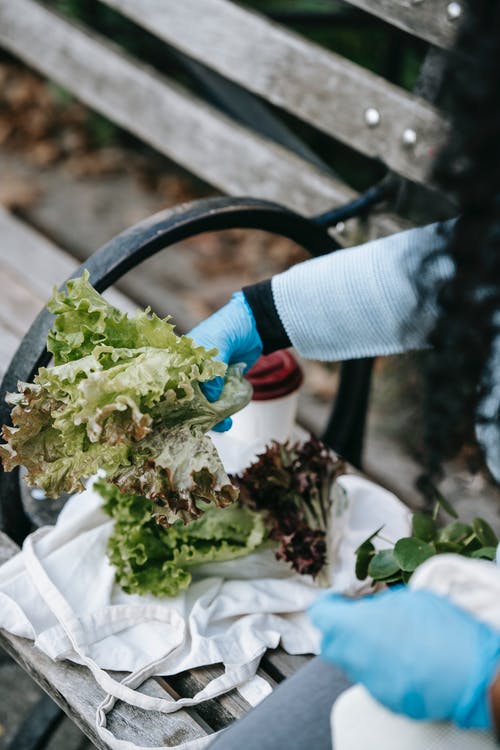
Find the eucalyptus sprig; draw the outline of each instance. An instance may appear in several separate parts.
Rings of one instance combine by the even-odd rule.
[[[356,549],[356,575],[359,580],[365,580],[368,576],[375,582],[382,582],[388,584],[407,583],[417,567],[430,557],[445,553],[453,553],[476,559],[494,560],[499,539],[491,527],[484,519],[477,517],[469,524],[459,520],[458,515],[452,505],[441,496],[436,503],[432,514],[416,513],[412,515],[412,535],[398,540],[392,547],[377,551],[373,543],[375,537],[384,538],[381,534],[382,527],[376,531]],[[455,519],[443,527],[438,526],[437,516],[440,508]]]

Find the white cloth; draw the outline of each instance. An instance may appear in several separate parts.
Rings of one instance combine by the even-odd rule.
[[[385,708],[379,703],[360,685],[356,685],[339,696],[332,709],[331,720],[333,746],[335,750],[360,750],[365,747],[374,750],[493,750],[498,747],[491,733],[478,730],[462,730],[448,722],[418,722],[394,713]]]
[[[417,569],[410,580],[409,585],[411,589],[425,589],[430,590],[437,594],[448,597],[458,606],[468,611],[476,618],[484,622],[493,628],[500,630],[500,570],[497,564],[484,560],[476,560],[452,554],[444,554],[429,559]]]
[[[252,703],[260,701],[271,688],[255,672],[266,649],[281,646],[290,653],[318,653],[320,638],[304,612],[319,593],[319,587],[311,578],[293,573],[287,565],[275,559],[272,550],[263,550],[237,560],[207,564],[195,570],[192,586],[173,599],[125,594],[115,582],[114,571],[106,558],[106,545],[114,522],[101,511],[101,497],[90,488],[83,493],[69,499],[55,527],[44,527],[28,537],[20,553],[0,567],[0,626],[13,634],[31,639],[52,660],[68,659],[86,665],[108,695],[97,711],[96,730],[112,749],[128,750],[135,746],[115,739],[106,728],[106,715],[118,698],[143,708],[171,712],[221,694],[235,687]],[[332,512],[337,529],[332,540],[335,546],[329,572],[351,589],[355,584],[352,560],[356,545],[397,513],[404,522],[395,533],[404,536],[408,530],[408,514],[393,495],[360,477],[342,477],[342,491],[337,492]],[[192,698],[176,700],[151,698],[132,690],[151,675],[165,675],[213,663],[223,663],[226,671]],[[132,672],[122,684],[114,680],[103,669]],[[352,527],[361,520],[355,509],[370,511],[371,524],[365,522],[361,530]],[[205,739],[182,745],[191,748],[204,747]]]

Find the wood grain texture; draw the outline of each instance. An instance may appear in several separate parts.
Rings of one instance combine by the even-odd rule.
[[[3,375],[22,338],[39,312],[46,303],[52,292],[55,285],[60,285],[79,265],[78,261],[49,241],[40,234],[0,206],[0,288],[2,292],[0,296],[0,377]],[[107,299],[122,310],[131,313],[135,311],[137,306],[124,295],[111,288],[105,294]]]
[[[223,728],[246,713],[251,707],[245,698],[235,689],[198,707],[198,711],[212,728],[218,730]],[[198,668],[166,678],[168,685],[172,686],[178,694],[184,697],[191,697],[206,686],[209,681],[220,676],[224,670],[221,665],[211,665],[206,667]],[[256,673],[265,680],[274,688],[277,682],[263,668],[259,668]],[[159,681],[164,682],[163,677]]]
[[[310,661],[311,655],[295,654],[289,654],[280,648],[267,652],[262,661],[262,668],[269,674],[273,676],[276,681],[280,681],[285,678],[290,676]]]
[[[1,326],[20,340],[32,322],[43,307],[46,300],[32,291],[23,281],[21,267],[18,272],[13,272],[1,264],[0,269],[0,290],[1,288],[0,320]]]
[[[0,644],[14,659],[66,713],[99,750],[109,750],[107,744],[101,740],[95,729],[95,712],[104,695],[91,676],[86,668],[64,662],[53,662],[39,651],[35,649],[30,641],[12,636],[4,631],[0,631]],[[169,743],[173,745],[207,734],[193,716],[182,710],[172,714],[161,714],[157,712],[145,712],[120,702],[109,717],[108,727],[120,738],[142,744],[155,746]],[[155,680],[149,680],[143,687],[144,693],[157,697],[167,697],[166,693]]]
[[[51,242],[38,232],[0,206],[0,262],[1,268],[16,278],[37,301],[43,305],[47,301],[55,286],[58,286],[78,268],[79,262],[68,253]],[[104,292],[110,302],[126,312],[134,313],[136,307],[127,296],[113,289]],[[28,323],[33,321],[34,315]]]
[[[370,157],[379,159],[401,175],[419,182],[426,181],[434,152],[443,135],[444,126],[441,117],[431,105],[393,85],[371,72],[228,0],[203,0],[202,7],[199,0],[102,0],[108,5],[122,12],[152,33],[221,74]],[[367,127],[364,114],[368,108],[376,108],[380,114],[380,121],[377,127]],[[404,145],[403,134],[409,127],[417,133],[417,140],[413,146]]]
[[[448,48],[452,45],[460,19],[450,19],[447,10],[451,0],[347,0],[350,4],[362,9],[411,34],[442,48]]]
[[[3,376],[12,358],[16,351],[19,344],[19,337],[13,333],[3,325],[0,320],[0,378]]]
[[[279,201],[305,214],[313,214],[354,197],[354,191],[329,177],[285,149],[237,124],[146,66],[118,51],[114,45],[89,32],[82,30],[31,0],[3,0],[0,4],[0,44],[23,60],[68,89],[86,103],[205,180],[230,194],[247,194]]]

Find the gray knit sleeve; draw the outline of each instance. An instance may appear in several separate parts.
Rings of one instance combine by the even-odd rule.
[[[423,307],[419,304],[418,281],[422,258],[443,248],[451,223],[441,226],[436,224],[403,232],[353,248],[338,251],[297,265],[272,278],[272,291],[277,313],[290,340],[301,356],[323,360],[339,360],[396,353],[425,346],[425,339],[435,317],[436,310],[431,298]],[[440,282],[452,274],[452,261],[443,255],[429,261],[426,283],[437,289]]]

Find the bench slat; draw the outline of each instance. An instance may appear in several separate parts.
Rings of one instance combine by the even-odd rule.
[[[443,48],[449,48],[452,44],[456,33],[457,25],[461,19],[448,16],[448,8],[451,0],[432,0],[432,2],[418,2],[410,0],[346,0],[350,4],[362,9],[407,32],[430,43]]]
[[[45,303],[43,298],[33,293],[23,282],[20,272],[13,272],[9,269],[5,269],[2,264],[0,268],[0,284],[1,294],[0,317],[0,325],[20,340]]]
[[[80,262],[38,232],[0,206],[0,235],[2,239],[0,246],[0,265],[14,276],[16,276],[40,303],[38,309],[46,302],[53,290],[54,286],[58,286],[78,268]],[[124,311],[132,313],[138,308],[128,297],[114,289],[109,289],[104,293],[107,299]],[[27,322],[28,326],[33,321],[34,315]],[[23,326],[21,334],[26,331],[27,326]]]
[[[0,287],[2,291],[0,298],[0,378],[3,376],[22,338],[41,309],[48,299],[55,285],[60,285],[79,265],[78,261],[0,206],[0,235],[2,239],[0,246]],[[108,300],[125,311],[133,313],[137,306],[124,295],[114,289],[110,289],[105,294]]]
[[[302,159],[264,138],[253,134],[144,65],[117,50],[115,46],[95,34],[85,31],[31,0],[3,0],[0,6],[0,44],[72,92],[89,105],[196,174],[229,194],[249,194],[281,202],[306,214],[315,213],[354,197],[355,192],[340,182],[326,176]]]
[[[0,378],[2,378],[7,369],[7,368],[19,345],[19,337],[6,328],[4,326],[0,320]]]
[[[103,693],[85,668],[65,662],[54,662],[32,646],[30,641],[12,636],[4,631],[0,631],[0,645],[40,686],[57,703],[99,750],[109,750],[109,746],[100,739],[94,729],[95,715],[97,707],[103,698]],[[175,738],[176,743],[205,736],[206,733],[200,724],[193,717],[194,712],[187,713],[181,709],[174,714],[162,714],[155,712],[144,712],[127,705],[120,703],[114,710],[109,722],[109,727],[119,738],[154,746],[164,744],[166,738]],[[155,697],[167,697],[166,693],[155,680],[149,680],[143,687],[144,692]]]
[[[210,724],[217,729],[222,728],[232,721],[246,714],[251,707],[245,698],[235,689],[215,699],[207,702],[206,710],[208,711]],[[172,685],[177,692],[184,697],[190,697],[205,687],[209,681],[223,674],[223,667],[219,665],[211,665],[206,667],[196,668],[165,679],[161,678],[162,682]],[[277,682],[262,667],[257,670],[257,675],[263,678],[274,688]],[[201,706],[198,711],[202,713]]]
[[[300,654],[289,654],[281,648],[272,651],[268,651],[264,657],[262,663],[263,669],[267,670],[270,674],[274,674],[281,679],[293,675],[299,669],[307,664],[310,660],[312,656]]]
[[[433,154],[443,132],[443,120],[431,105],[393,85],[364,68],[320,47],[253,12],[244,9],[227,0],[204,0],[202,13],[197,0],[102,0],[108,5],[125,14],[152,33],[233,81],[292,113],[368,156],[380,159],[399,174],[419,182],[426,181]],[[380,123],[374,128],[366,124],[365,111],[374,107],[380,112]],[[414,146],[404,145],[403,134],[410,127],[418,136]]]

